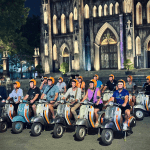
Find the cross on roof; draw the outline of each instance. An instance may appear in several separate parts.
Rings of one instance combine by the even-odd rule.
[[[47,35],[47,33],[46,29],[44,33],[45,39]]]
[[[128,23],[128,30],[130,27],[131,21],[129,19],[127,23]]]

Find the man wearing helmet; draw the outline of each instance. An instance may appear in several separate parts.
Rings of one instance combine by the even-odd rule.
[[[25,97],[24,96],[24,100],[27,100],[27,98],[30,102],[31,103],[34,114],[35,117],[36,115],[36,108],[35,101],[38,101],[41,95],[40,89],[37,87],[36,86],[36,81],[33,79],[31,79],[29,83],[30,83],[30,88],[27,93]]]
[[[127,123],[128,120],[130,116],[130,107],[128,99],[129,99],[129,93],[125,88],[124,90],[125,86],[125,81],[121,79],[121,80],[118,81],[118,90],[115,91],[113,95],[105,105],[108,105],[109,102],[112,101],[116,100],[116,103],[123,105],[120,107],[122,111],[123,115],[125,112],[125,122],[123,123]]]
[[[66,84],[67,83],[63,82],[63,78],[61,77],[58,78],[58,83],[55,85],[59,88],[59,92],[67,93],[66,92]]]
[[[41,93],[43,93],[47,85],[47,77],[44,77],[44,80],[41,85],[39,89],[41,90]]]
[[[14,110],[16,114],[17,112],[17,111],[20,100],[23,96],[23,91],[20,87],[20,82],[17,81],[13,83],[14,87],[14,90],[10,93],[8,98],[6,99],[9,100],[12,98],[14,102]]]
[[[127,81],[126,85],[126,89],[128,92],[133,94],[132,97],[132,102],[133,100],[132,104],[133,106],[136,100],[136,98],[134,94],[136,89],[136,85],[133,81],[133,78],[130,74],[127,78],[128,83]]]
[[[47,100],[49,104],[48,103],[50,111],[52,113],[52,117],[54,120],[55,117],[54,112],[54,108],[52,108],[56,105],[54,105],[58,98],[59,89],[55,84],[54,86],[55,80],[53,77],[49,77],[48,80],[48,85],[45,89],[42,95],[41,94],[41,99],[43,99],[46,94],[46,100]]]
[[[89,100],[90,101],[94,103],[95,103],[94,108],[94,113],[96,120],[95,127],[97,127],[99,125],[98,120],[98,116],[97,112],[101,110],[102,110],[103,105],[103,101],[100,99],[101,95],[99,88],[97,88],[97,84],[96,80],[92,79],[91,81],[90,79],[89,88],[86,93],[86,94],[81,102],[82,102],[88,98]]]
[[[93,77],[95,81],[96,79],[97,83],[97,88],[101,89],[100,90],[100,92],[103,88],[103,85],[101,81],[100,82],[99,77],[96,73]]]
[[[68,89],[63,98],[61,99],[65,99],[69,97],[67,96],[70,96],[71,106],[71,111],[74,116],[74,117],[76,121],[77,119],[76,109],[80,106],[80,102],[79,104],[81,97],[81,89],[77,87],[78,85],[78,81],[75,79],[73,79],[72,82],[72,87]]]
[[[111,74],[109,76],[109,82],[108,80],[104,87],[102,91],[103,94],[106,89],[107,88],[111,91],[115,91],[117,87],[117,82],[114,78],[114,76],[115,75]]]
[[[150,95],[150,76],[148,76],[147,75],[146,80],[148,82],[143,85],[143,89],[141,90],[145,91],[146,96],[147,95]]]

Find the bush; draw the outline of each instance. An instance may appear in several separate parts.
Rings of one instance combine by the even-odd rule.
[[[35,68],[35,73],[37,71],[39,73],[44,73],[44,72],[41,65],[37,65]]]
[[[125,60],[123,64],[124,64],[124,68],[128,70],[129,72],[129,70],[133,70],[134,68],[134,66],[130,60],[131,59],[126,59],[128,60]]]
[[[64,62],[60,65],[60,67],[59,71],[60,71],[64,74],[66,74],[69,70],[69,64],[68,64]]]

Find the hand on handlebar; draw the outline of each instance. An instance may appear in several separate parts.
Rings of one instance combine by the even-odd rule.
[[[122,107],[125,107],[126,105],[126,103],[124,103],[123,102]]]

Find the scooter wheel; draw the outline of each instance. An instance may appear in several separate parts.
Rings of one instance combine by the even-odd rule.
[[[31,127],[31,134],[34,136],[39,136],[41,134],[42,128],[42,127],[41,123],[33,123]]]
[[[113,131],[110,129],[104,129],[102,132],[101,136],[102,142],[106,145],[110,145],[112,143],[113,137]]]
[[[21,122],[16,122],[12,123],[12,129],[13,133],[16,133],[17,134],[22,132],[23,128],[23,123]]]
[[[134,117],[135,115],[136,120],[143,120],[145,116],[145,115],[144,111],[140,109],[136,109],[134,112]]]
[[[81,141],[83,140],[86,134],[86,130],[84,126],[77,126],[76,131],[76,138]]]
[[[61,138],[63,135],[64,129],[63,125],[59,124],[55,124],[53,132],[54,137],[57,138]]]
[[[0,122],[0,132],[3,132],[7,131],[7,126],[8,126],[7,122]]]

